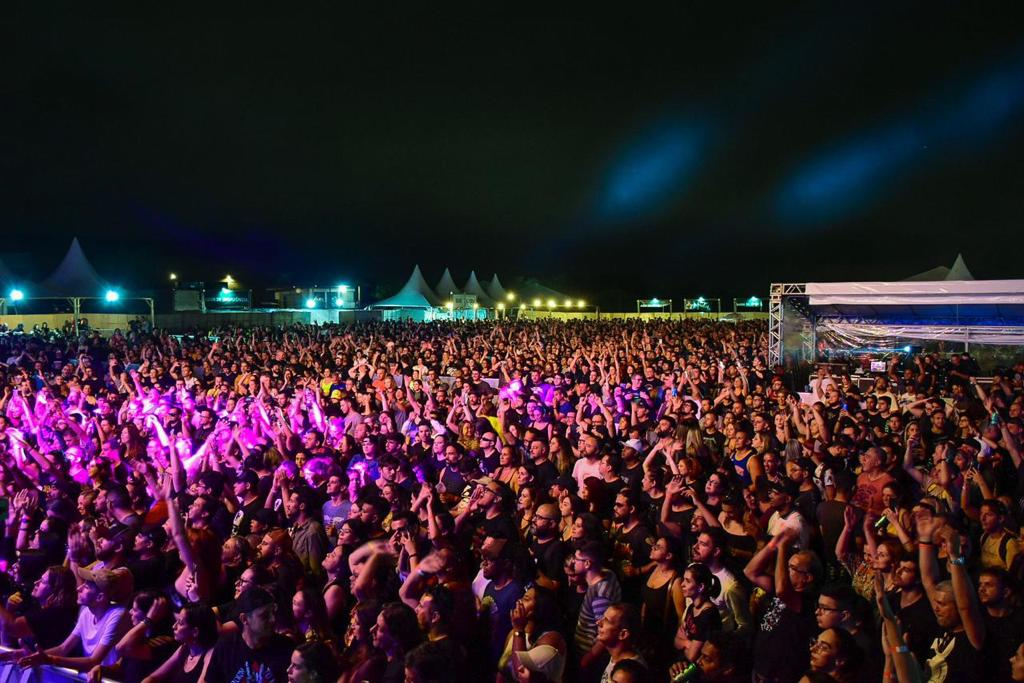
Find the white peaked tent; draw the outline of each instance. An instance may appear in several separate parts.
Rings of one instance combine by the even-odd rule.
[[[497,301],[505,301],[507,296],[507,292],[502,285],[496,272],[489,283],[485,286],[485,290],[491,298]]]
[[[38,285],[33,295],[39,296],[62,297],[97,297],[102,295],[107,286],[86,257],[78,240],[74,238],[63,260],[51,274]]]
[[[962,254],[958,254],[952,266],[951,267],[941,266],[917,274],[906,279],[905,281],[972,281],[976,279],[967,267]]]
[[[462,292],[456,285],[448,268],[445,268],[444,272],[434,291],[439,299],[446,301],[450,299],[453,294],[461,294]]]
[[[441,301],[427,284],[418,265],[417,264],[404,286],[395,295],[377,302],[369,307],[373,309],[428,309],[442,306]]]
[[[494,308],[497,302],[489,295],[485,291],[478,281],[474,271],[471,272],[463,289],[465,294],[475,295],[477,299],[477,303],[483,308]]]

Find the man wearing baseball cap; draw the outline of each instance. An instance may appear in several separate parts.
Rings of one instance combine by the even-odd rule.
[[[45,665],[59,666],[85,672],[98,665],[112,665],[119,657],[113,647],[129,628],[128,612],[124,605],[131,596],[133,589],[132,575],[126,567],[111,569],[94,570],[79,568],[78,575],[81,581],[77,590],[78,601],[80,608],[78,619],[73,630],[61,644],[55,647],[35,652],[20,659],[18,665],[24,668]]]
[[[214,647],[213,654],[203,683],[252,683],[287,680],[287,672],[294,644],[289,638],[275,632],[277,605],[272,594],[263,588],[254,587],[244,590],[235,603],[242,629],[221,638]]]

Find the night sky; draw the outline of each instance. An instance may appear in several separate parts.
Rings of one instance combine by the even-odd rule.
[[[127,287],[162,286],[172,269],[184,279],[216,279],[228,272],[250,285],[371,282],[393,290],[418,262],[432,285],[448,265],[460,286],[473,267],[482,281],[497,271],[509,288],[522,275],[612,308],[640,296],[763,295],[770,281],[897,279],[952,261],[960,251],[978,278],[1020,277],[1024,227],[1024,40],[1019,4],[928,3],[838,7],[855,3],[739,4],[595,13],[592,8],[439,9],[432,5],[324,4],[275,15],[251,13],[245,7],[127,6],[105,16],[89,3],[9,8],[1,29],[0,254],[25,277],[44,277],[76,234],[100,272]]]

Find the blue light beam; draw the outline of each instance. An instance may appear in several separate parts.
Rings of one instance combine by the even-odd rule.
[[[685,190],[685,186],[697,170],[707,143],[707,133],[697,126],[674,124],[654,129],[625,148],[617,161],[613,164],[596,201],[596,212],[599,219],[614,222],[645,217],[658,213],[680,197]]]
[[[1024,110],[1024,58],[978,80],[952,97],[945,95],[946,103],[935,108],[920,105],[916,113],[892,124],[852,137],[808,161],[785,181],[775,198],[775,212],[781,220],[798,225],[817,224],[866,207],[894,188],[900,174],[922,169],[932,153],[966,154],[997,137],[1005,127],[1019,120]],[[929,103],[936,99],[926,98]]]

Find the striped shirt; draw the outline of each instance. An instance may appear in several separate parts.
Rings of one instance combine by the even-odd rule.
[[[575,633],[575,642],[578,654],[582,656],[593,646],[597,633],[597,624],[610,605],[621,600],[621,588],[617,578],[612,572],[605,572],[601,580],[588,586],[581,608]]]

